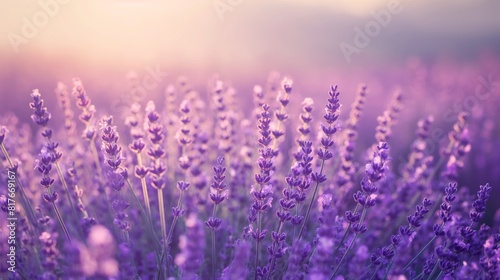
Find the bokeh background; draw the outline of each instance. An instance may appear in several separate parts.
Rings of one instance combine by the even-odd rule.
[[[205,91],[208,79],[215,73],[232,84],[237,90],[243,110],[250,110],[245,104],[252,99],[252,89],[255,84],[265,84],[269,73],[275,71],[294,78],[294,102],[299,103],[306,96],[322,99],[330,84],[335,83],[341,87],[346,117],[358,83],[365,82],[369,88],[368,106],[361,124],[361,149],[372,144],[377,115],[381,114],[396,88],[403,90],[405,108],[394,131],[393,152],[406,154],[413,138],[417,120],[433,113],[436,119],[435,126],[446,131],[452,127],[451,115],[457,115],[456,105],[464,105],[482,83],[478,77],[486,78],[489,86],[484,86],[490,97],[466,106],[475,119],[473,149],[461,182],[476,190],[479,183],[490,182],[499,196],[500,174],[498,93],[500,86],[500,1],[492,0],[405,0],[397,1],[381,0],[347,1],[315,0],[223,0],[191,1],[117,0],[62,1],[52,0],[29,1],[0,0],[0,115],[13,111],[22,121],[29,122],[29,96],[33,88],[39,88],[55,118],[61,117],[53,90],[59,80],[71,86],[72,77],[81,77],[94,101],[102,110],[111,109],[106,106],[123,97],[129,87],[130,70],[140,79],[148,75],[148,69],[157,69],[169,75],[148,91],[144,99],[161,99],[165,87],[182,75],[187,77],[196,90]],[[347,61],[339,45],[343,42],[353,44],[357,28],[364,29],[374,18],[373,14],[385,11],[394,1],[402,11],[391,15],[391,19],[369,43]],[[490,199],[490,220],[496,207]],[[52,14],[47,17],[42,15],[48,5]],[[25,37],[28,24],[34,25]]]

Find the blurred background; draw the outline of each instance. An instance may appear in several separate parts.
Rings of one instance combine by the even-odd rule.
[[[122,83],[128,71],[133,70],[142,75],[147,67],[159,67],[174,78],[182,73],[198,83],[204,83],[208,76],[215,72],[232,81],[242,90],[251,89],[251,84],[264,82],[269,71],[276,70],[297,79],[296,87],[323,91],[331,83],[337,83],[353,90],[358,82],[366,81],[376,73],[387,72],[394,68],[399,69],[412,57],[417,57],[427,64],[433,63],[439,58],[463,63],[477,60],[479,55],[486,53],[496,57],[500,50],[500,2],[495,0],[444,0],[440,1],[418,0],[364,0],[360,1],[302,0],[210,0],[206,1],[154,0],[57,0],[21,1],[0,0],[0,31],[2,35],[0,42],[0,97],[19,95],[25,105],[32,88],[52,91],[58,81],[68,82],[75,76],[94,83],[94,90],[110,95],[116,83]],[[389,21],[358,53],[351,54],[349,64],[340,46],[343,42],[353,46],[357,28],[362,30],[374,20],[374,14],[384,13],[392,4],[400,12],[392,15]],[[3,101],[0,109],[6,109]],[[375,91],[378,85],[371,85]]]
[[[122,99],[128,89],[131,70],[139,81],[154,81],[147,87],[144,99],[160,99],[167,85],[176,81],[178,76],[186,76],[197,90],[204,91],[209,78],[215,73],[235,87],[243,104],[252,99],[252,89],[255,84],[265,85],[269,72],[277,71],[294,79],[294,97],[297,104],[306,96],[324,98],[330,84],[338,84],[342,92],[346,117],[358,83],[365,82],[369,86],[368,107],[364,117],[360,137],[366,140],[366,147],[372,143],[377,116],[381,114],[397,87],[403,91],[405,109],[394,132],[402,148],[398,150],[406,154],[413,138],[417,120],[433,113],[436,119],[436,126],[446,131],[452,127],[457,104],[463,106],[479,120],[475,130],[479,135],[473,144],[469,173],[462,182],[477,189],[479,183],[490,182],[499,192],[500,156],[493,143],[499,143],[498,110],[498,97],[500,78],[500,1],[494,0],[399,0],[365,0],[361,1],[335,0],[210,0],[206,1],[154,0],[49,0],[29,1],[0,0],[0,115],[9,111],[14,112],[22,121],[30,122],[29,95],[35,87],[44,95],[48,106],[55,118],[59,117],[54,89],[60,80],[70,86],[72,77],[80,77],[94,101],[105,112],[107,105]],[[471,104],[467,101],[482,84],[491,97]]]

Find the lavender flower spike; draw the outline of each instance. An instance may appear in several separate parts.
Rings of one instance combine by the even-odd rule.
[[[48,122],[51,118],[51,114],[48,112],[47,108],[43,106],[44,102],[37,88],[35,89],[31,95],[33,102],[29,104],[31,109],[33,109],[34,113],[31,117],[34,123],[44,128],[41,134],[46,140],[46,141],[41,150],[40,159],[37,163],[36,169],[42,174],[42,178],[40,184],[45,187],[46,193],[42,195],[45,201],[52,204],[59,222],[65,233],[67,238],[71,241],[71,238],[68,230],[63,220],[58,207],[55,203],[58,197],[57,193],[51,189],[51,187],[55,181],[49,175],[53,163],[55,165],[62,184],[65,190],[75,219],[79,219],[77,217],[76,211],[73,205],[64,176],[58,162],[62,156],[62,153],[58,152],[59,143],[52,140],[53,130],[47,127]]]
[[[212,268],[213,278],[216,279],[216,258],[215,254],[216,250],[216,232],[219,228],[221,226],[222,220],[216,217],[217,211],[217,206],[225,200],[228,196],[228,192],[226,189],[227,185],[224,181],[226,168],[224,166],[224,157],[217,157],[217,166],[213,167],[214,172],[213,181],[211,188],[210,199],[214,205],[212,215],[205,223],[206,226],[212,230]]]
[[[257,228],[252,230],[251,231],[251,235],[256,242],[255,265],[256,272],[255,275],[255,279],[262,277],[266,274],[259,266],[259,249],[260,243],[265,237],[267,233],[266,229],[262,230],[262,213],[271,207],[272,199],[271,195],[272,195],[271,175],[274,170],[273,159],[276,155],[274,150],[269,147],[272,140],[270,127],[271,115],[269,111],[270,107],[266,104],[264,104],[260,115],[258,128],[261,136],[258,140],[258,142],[262,147],[259,151],[260,155],[257,162],[260,172],[255,175],[255,181],[258,187],[252,187],[252,193],[254,200],[251,206],[250,213],[248,216],[248,221],[252,224],[257,222]]]
[[[321,139],[321,143],[322,147],[318,150],[317,155],[321,162],[321,166],[319,172],[315,172],[311,174],[312,181],[316,183],[312,197],[300,230],[299,232],[298,239],[301,238],[308,220],[310,212],[318,191],[319,184],[326,181],[327,179],[323,172],[325,162],[333,157],[333,153],[329,149],[334,145],[333,136],[339,129],[337,122],[340,114],[340,108],[341,106],[339,98],[340,93],[337,86],[332,85],[329,94],[328,102],[325,109],[326,112],[324,118],[327,124],[321,124],[321,129],[324,135]]]

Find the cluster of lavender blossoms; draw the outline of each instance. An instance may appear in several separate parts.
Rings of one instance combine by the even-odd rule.
[[[0,115],[0,146],[1,186],[6,185],[8,172],[16,174],[16,271],[0,275],[0,279],[260,279],[314,280],[369,279],[500,279],[500,218],[492,219],[491,205],[497,182],[481,182],[470,186],[471,155],[477,155],[475,138],[486,135],[477,127],[489,111],[471,114],[458,113],[447,136],[435,141],[437,117],[424,115],[405,117],[405,92],[398,90],[377,119],[375,128],[369,128],[362,117],[372,105],[370,89],[363,83],[353,93],[333,84],[327,93],[301,97],[295,86],[300,82],[273,72],[266,85],[253,87],[254,106],[242,106],[237,90],[216,75],[209,81],[207,92],[199,91],[184,77],[166,87],[163,107],[159,102],[133,103],[124,116],[110,116],[104,104],[93,102],[97,96],[91,86],[86,89],[80,79],[74,79],[72,94],[59,82],[54,92],[60,105],[46,104],[39,90],[33,90],[30,103],[32,126],[10,113]],[[7,188],[0,188],[2,218],[13,210],[9,203]],[[401,123],[416,127],[416,136],[405,143]],[[343,98],[354,97],[350,111],[341,111]],[[0,251],[8,252],[7,242],[1,242]],[[1,262],[1,272],[7,271],[6,262]],[[7,238],[5,231],[1,229],[0,237]],[[77,118],[72,105],[80,111]]]

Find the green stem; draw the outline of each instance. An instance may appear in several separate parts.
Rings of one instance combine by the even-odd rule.
[[[145,177],[141,178],[141,183],[143,194],[144,203],[146,207],[147,213],[149,216],[151,220],[152,218],[151,213],[150,204],[147,186]],[[138,166],[143,166],[142,158],[140,153],[138,153],[137,156]]]
[[[178,216],[174,216],[172,224],[167,237],[166,239],[167,249],[169,248],[171,239],[173,234],[173,231],[175,227],[176,223],[178,219]],[[182,200],[184,194],[184,191],[181,190],[177,205],[178,208],[181,212]]]
[[[17,175],[16,173],[16,181],[18,185],[20,190],[22,203],[27,215],[28,219],[31,224],[32,228],[35,229],[37,224],[37,221],[35,213],[24,191],[24,187],[21,181]],[[1,145],[0,143],[0,148],[2,151],[9,164],[12,169],[14,168],[14,165],[10,157],[8,152],[5,147],[3,143]]]
[[[423,253],[432,243],[437,237],[435,234],[432,239],[425,245],[409,263],[403,268],[403,272],[404,271]]]
[[[435,264],[431,272],[427,278],[425,279],[429,280],[433,278],[432,277],[435,273],[436,272],[438,267],[439,259],[437,259]]]
[[[424,272],[423,271],[413,279],[420,279],[422,276],[423,278]]]
[[[216,262],[215,253],[216,233],[215,229],[212,229],[212,263],[213,279],[215,280],[216,278]],[[215,218],[216,214],[217,206],[217,204],[214,204],[212,215],[212,218]],[[219,194],[219,189],[217,189],[217,194]]]
[[[331,276],[330,279],[331,280],[333,279],[340,268],[341,265],[344,260],[347,256],[348,253],[352,247],[356,240],[359,235],[359,233],[355,233],[355,234],[347,249],[344,253],[342,257]],[[359,224],[362,224],[366,215],[367,209],[368,208],[363,208],[363,211],[360,219]]]
[[[310,202],[300,230],[299,232],[298,239],[300,240],[302,236],[303,232],[309,217],[313,204],[319,188],[319,181],[317,181],[314,190],[313,195]],[[321,176],[324,168],[325,161],[323,158],[321,165],[319,176]]]
[[[148,225],[149,230],[151,237],[154,241],[155,242],[157,247],[161,247],[161,245],[158,239],[158,238],[154,232],[152,221],[145,211],[139,199],[135,193],[133,188],[130,182],[131,181],[127,179],[126,181],[127,185],[135,200],[140,209],[141,213],[146,221]]]
[[[62,184],[65,191],[73,214],[76,221],[78,221],[78,216],[75,208],[71,198],[70,192],[63,174],[59,164],[58,162],[55,163],[56,169]]]
[[[391,269],[394,263],[394,260],[396,256],[393,256],[391,259],[390,263],[388,265],[385,273],[383,279],[386,280]]]
[[[213,270],[212,275],[214,280],[217,279],[216,276],[216,266],[215,251],[216,245],[215,247],[216,239],[216,233],[215,229],[212,229],[212,272]]]
[[[380,268],[382,264],[381,262],[376,268],[374,272],[370,278],[370,280],[374,279],[377,274],[377,273]]]
[[[139,275],[133,254],[130,254],[130,256],[133,267],[136,277],[139,277]],[[126,242],[130,247],[131,242],[130,241],[130,236],[128,231],[124,231],[124,234]]]
[[[352,225],[352,223],[349,223],[345,231],[344,232],[343,236],[341,240],[337,246],[334,252],[333,256],[335,257],[337,254],[340,248],[344,242]],[[357,213],[358,209],[360,206],[360,204],[358,203],[355,208],[353,213]]]
[[[112,216],[113,209],[112,206],[108,193],[106,190],[105,182],[102,169],[100,164],[98,152],[95,143],[95,139],[91,140],[90,141],[90,146],[94,159],[99,178],[104,195],[104,198],[106,202],[107,209],[106,213],[107,213],[108,222],[112,224],[114,219]]]
[[[333,272],[331,277],[329,278],[330,280],[334,279],[335,276],[338,271],[339,270],[342,263],[355,242],[359,234],[357,233],[356,233],[353,238],[353,239],[348,246],[346,252],[343,254],[341,259]]]
[[[21,195],[21,203],[28,221],[28,231],[32,236],[34,240],[39,241],[36,235],[39,234],[37,230],[36,223],[37,219],[26,195],[24,191],[24,187],[16,172],[16,182],[19,188]],[[3,143],[0,144],[0,148],[5,157],[9,164],[12,169],[15,168],[9,154],[5,147]],[[40,271],[43,271],[40,259],[36,245],[33,249],[36,257],[35,260],[36,261]]]
[[[427,278],[427,280],[433,279],[432,277],[436,272],[438,270],[439,262],[439,257],[436,261],[436,262],[431,272]],[[437,280],[443,272],[441,271],[435,279]],[[445,247],[445,249],[448,248],[448,244],[446,244]]]
[[[167,248],[167,244],[168,238],[167,240],[166,225],[166,220],[164,208],[163,192],[161,188],[157,190],[159,209],[160,219],[161,229],[161,233],[163,241],[163,245],[162,247],[165,252]]]
[[[260,241],[260,237],[261,231],[260,233],[261,227],[261,213],[259,210],[258,215],[258,227],[256,243],[255,262],[255,266],[254,264],[255,270],[255,274],[254,279],[257,280],[258,278],[257,272],[257,268],[259,264],[259,253]]]
[[[52,202],[53,207],[55,211],[57,218],[69,242],[70,241],[71,243],[71,238],[67,228],[64,222],[57,206],[55,203],[56,202]],[[48,189],[49,194],[50,196],[50,192]]]

